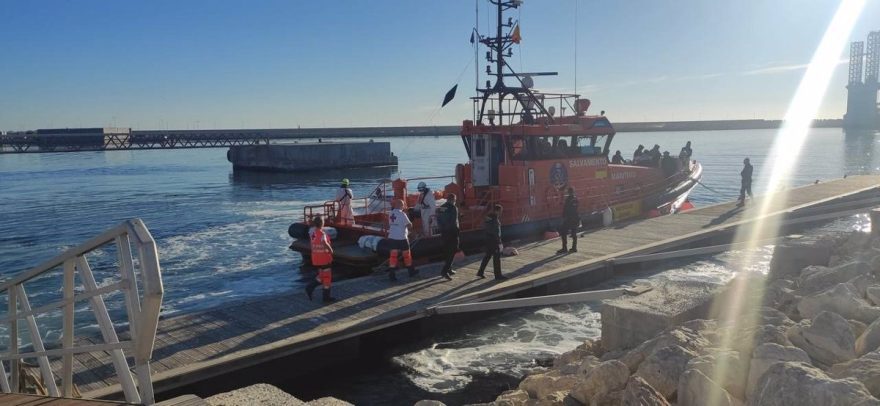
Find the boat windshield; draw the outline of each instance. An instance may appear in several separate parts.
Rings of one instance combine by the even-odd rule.
[[[510,137],[510,142],[508,142],[509,156],[514,160],[520,161],[599,156],[607,155],[607,135],[568,136],[564,137],[556,136],[546,136],[542,137],[514,135]]]

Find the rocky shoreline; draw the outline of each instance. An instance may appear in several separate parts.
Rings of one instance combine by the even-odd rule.
[[[626,334],[606,334],[605,328],[621,330],[627,321],[606,327],[607,302],[603,306],[603,339],[590,340],[555,359],[550,367],[524,378],[517,389],[505,392],[489,405],[701,405],[880,405],[880,256],[880,241],[864,233],[853,232],[841,235],[812,238],[795,238],[777,246],[767,275],[753,273],[742,274],[712,292],[704,317],[676,320],[653,309],[642,311],[650,314],[641,319],[633,315],[630,324],[651,325],[643,320],[672,320],[671,326],[628,348],[618,348]],[[689,309],[675,309],[678,316],[688,314]],[[661,306],[676,307],[678,302],[666,303],[661,301]]]

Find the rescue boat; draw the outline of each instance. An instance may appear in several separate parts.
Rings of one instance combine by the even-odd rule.
[[[702,177],[702,166],[687,154],[665,157],[654,156],[640,163],[610,164],[609,153],[616,131],[607,116],[588,114],[591,101],[576,94],[540,92],[534,88],[534,77],[557,75],[553,72],[516,73],[505,60],[512,55],[512,46],[520,41],[518,22],[502,20],[504,13],[521,5],[521,0],[491,0],[497,7],[497,29],[494,36],[478,36],[479,42],[488,48],[486,74],[491,78],[472,100],[474,117],[463,121],[460,134],[469,161],[456,166],[455,173],[440,191],[433,192],[439,206],[449,194],[455,194],[459,205],[462,249],[471,252],[482,249],[483,224],[486,213],[495,204],[503,205],[502,232],[505,241],[538,237],[560,225],[565,192],[572,187],[578,199],[582,227],[586,228],[607,226],[613,223],[645,217],[672,214],[691,205],[686,198]],[[392,199],[402,199],[410,208],[417,205],[420,195],[409,191],[414,182],[435,181],[439,178],[387,180],[378,185],[369,196],[351,199],[355,209],[354,222],[342,220],[338,200],[304,207],[300,221],[290,226],[289,233],[294,240],[289,248],[301,253],[307,263],[310,254],[309,225],[315,216],[322,216],[335,231],[329,233],[334,247],[334,262],[355,266],[376,266],[388,257],[388,220]],[[419,216],[419,210],[409,209],[416,237],[411,239],[414,258],[422,262],[438,259],[442,247],[435,215]],[[425,221],[430,222],[429,232],[422,232]]]

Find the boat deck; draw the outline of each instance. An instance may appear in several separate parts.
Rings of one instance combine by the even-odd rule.
[[[410,279],[401,271],[401,282],[391,284],[384,273],[335,283],[333,293],[341,301],[325,306],[318,299],[310,303],[301,290],[260,300],[226,305],[208,311],[165,318],[160,321],[152,363],[156,393],[162,392],[279,358],[417,319],[432,316],[434,307],[442,303],[476,302],[507,295],[606,268],[608,261],[628,255],[659,252],[710,238],[761,219],[754,217],[745,218],[743,209],[730,202],[692,210],[679,214],[643,220],[590,232],[580,239],[578,254],[557,255],[558,240],[533,242],[518,246],[519,256],[502,258],[504,273],[512,279],[499,283],[490,278],[478,279],[474,276],[479,265],[480,255],[470,256],[457,266],[458,273],[451,282],[439,277],[440,263],[421,267],[421,278]],[[791,189],[783,208],[769,215],[792,217],[814,215],[816,206],[880,195],[880,176],[852,176],[847,178]],[[99,353],[76,357],[75,379],[85,397],[118,396],[120,389],[114,378],[108,355]]]

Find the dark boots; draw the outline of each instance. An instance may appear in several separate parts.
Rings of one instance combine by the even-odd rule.
[[[410,277],[414,277],[418,276],[419,272],[415,267],[411,266],[408,269],[408,276]]]
[[[396,276],[396,268],[389,268],[389,279],[391,282],[395,282],[398,280]]]
[[[316,281],[311,281],[305,288],[306,293],[308,296],[310,301],[312,300],[314,291],[321,283]],[[324,288],[323,291],[322,301],[325,303],[331,303],[337,300],[331,296],[331,292],[330,288]]]
[[[569,252],[573,253],[577,251],[577,235],[575,234],[572,238],[572,247],[569,251],[568,246],[568,238],[564,233],[561,237],[562,241],[562,248],[556,252],[559,254],[563,254]]]
[[[312,299],[314,290],[322,283],[312,280],[310,283],[305,286],[305,290],[308,297],[311,302]]]

